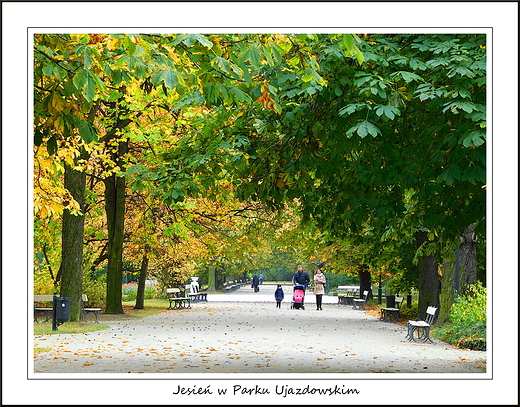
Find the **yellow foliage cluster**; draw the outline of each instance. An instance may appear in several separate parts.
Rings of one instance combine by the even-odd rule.
[[[39,147],[35,156],[34,167],[33,208],[35,217],[41,219],[49,218],[54,219],[60,218],[65,208],[74,213],[78,213],[80,209],[78,204],[72,197],[69,191],[64,188],[62,180],[64,170],[62,162],[73,162],[74,157],[77,153],[75,149],[60,148],[58,152],[57,156],[49,156],[44,148]]]

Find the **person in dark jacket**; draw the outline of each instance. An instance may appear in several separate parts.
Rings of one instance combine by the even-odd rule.
[[[258,292],[259,290],[259,276],[255,274],[253,278],[252,284],[252,288],[254,288],[254,292]]]
[[[310,282],[310,278],[307,272],[304,271],[302,265],[298,265],[297,271],[294,275],[293,277],[293,281],[292,281],[294,285],[301,285],[303,286],[303,290],[305,291]],[[301,304],[301,308],[304,309],[304,299],[303,299]]]
[[[293,279],[293,284],[295,285],[299,284],[304,286],[304,288],[308,286],[310,282],[310,278],[307,272],[304,271],[302,265],[298,265],[298,268],[296,273],[294,274]]]
[[[278,284],[274,294],[276,302],[276,306],[277,308],[281,308],[281,303],[284,298],[284,292],[281,284]]]

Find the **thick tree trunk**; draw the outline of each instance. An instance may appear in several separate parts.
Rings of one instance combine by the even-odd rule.
[[[477,238],[475,232],[475,225],[472,224],[464,230],[461,236],[460,255],[460,278],[459,295],[465,295],[470,285],[476,284],[477,280]]]
[[[113,174],[104,180],[105,188],[105,207],[107,219],[108,239],[108,252],[106,313],[113,314],[120,314],[124,313],[122,305],[122,260],[124,233],[125,207],[125,193],[126,181],[125,177],[119,177]],[[118,157],[122,157],[127,151],[127,142],[119,142]]]
[[[66,209],[63,214],[62,237],[62,257],[57,279],[61,281],[60,295],[66,297],[70,297],[70,321],[76,321],[80,320],[82,307],[81,300],[82,288],[83,264],[84,214],[75,215]],[[86,176],[85,172],[75,170],[65,163],[64,184],[65,188],[70,192],[72,196],[79,204],[82,213],[84,209],[84,201],[86,180]]]
[[[454,302],[455,294],[455,261],[450,261],[444,260],[443,262],[441,282],[440,307],[438,319],[438,323],[442,325],[449,322],[449,312],[451,307]]]
[[[136,302],[134,309],[144,309],[144,297],[146,281],[147,274],[149,262],[148,254],[150,249],[150,245],[146,245],[144,250],[144,254],[141,265],[138,284]]]
[[[208,269],[208,292],[215,292],[216,290],[216,271],[215,262],[211,261],[210,262]]]
[[[438,307],[440,306],[439,297],[439,281],[438,266],[435,254],[424,256],[419,260],[418,278],[419,276],[419,285],[418,318],[425,319],[427,307],[431,305]],[[427,232],[421,232],[416,232],[416,238],[418,247],[428,240],[427,237]]]
[[[360,298],[363,298],[363,292],[368,290],[369,294],[367,298],[367,299],[371,299],[372,297],[371,282],[371,274],[368,270],[368,266],[367,266],[363,264],[359,264],[357,270],[358,268],[358,275],[360,283]]]

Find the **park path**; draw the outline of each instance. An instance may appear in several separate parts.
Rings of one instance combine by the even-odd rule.
[[[440,341],[430,344],[406,341],[405,327],[391,322],[384,322],[364,311],[354,310],[350,306],[338,305],[335,297],[324,297],[323,311],[315,311],[313,293],[307,293],[305,310],[290,309],[292,289],[286,288],[286,296],[281,309],[276,309],[273,294],[275,289],[264,284],[259,293],[253,293],[249,286],[228,294],[209,294],[207,302],[193,303],[191,309],[169,310],[138,320],[104,321],[110,328],[102,331],[77,334],[36,335],[34,339],[34,346],[53,349],[33,355],[33,375],[38,378],[47,373],[126,373],[167,373],[171,374],[204,373],[211,375],[229,373],[418,373],[424,374],[445,373],[468,374],[472,377],[486,372],[486,352],[459,349]]]

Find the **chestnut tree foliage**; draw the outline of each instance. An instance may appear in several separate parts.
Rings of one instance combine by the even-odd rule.
[[[146,238],[154,233],[194,241],[201,238],[201,231],[185,232],[203,218],[221,225],[223,212],[265,218],[289,204],[314,233],[302,233],[314,249],[329,254],[339,247],[343,253],[356,253],[353,265],[378,269],[406,258],[406,265],[418,267],[419,309],[438,302],[437,261],[451,256],[462,232],[472,224],[477,235],[485,237],[486,131],[486,36],[469,34],[332,34],[41,34],[34,37],[35,216],[39,231],[61,217],[63,234],[61,270],[61,294],[80,299],[85,216],[96,211],[106,214],[107,312],[121,312],[121,273],[126,244],[130,244],[132,232],[125,225],[129,204],[145,213],[135,248],[162,246]],[[225,253],[214,252],[222,247],[223,235],[215,234],[199,254],[200,258],[222,258],[240,252],[236,238]],[[213,214],[199,210],[202,202],[214,208]],[[247,224],[234,222],[235,233]],[[255,202],[264,205],[264,216],[259,212]],[[149,214],[165,225],[158,228]]]

